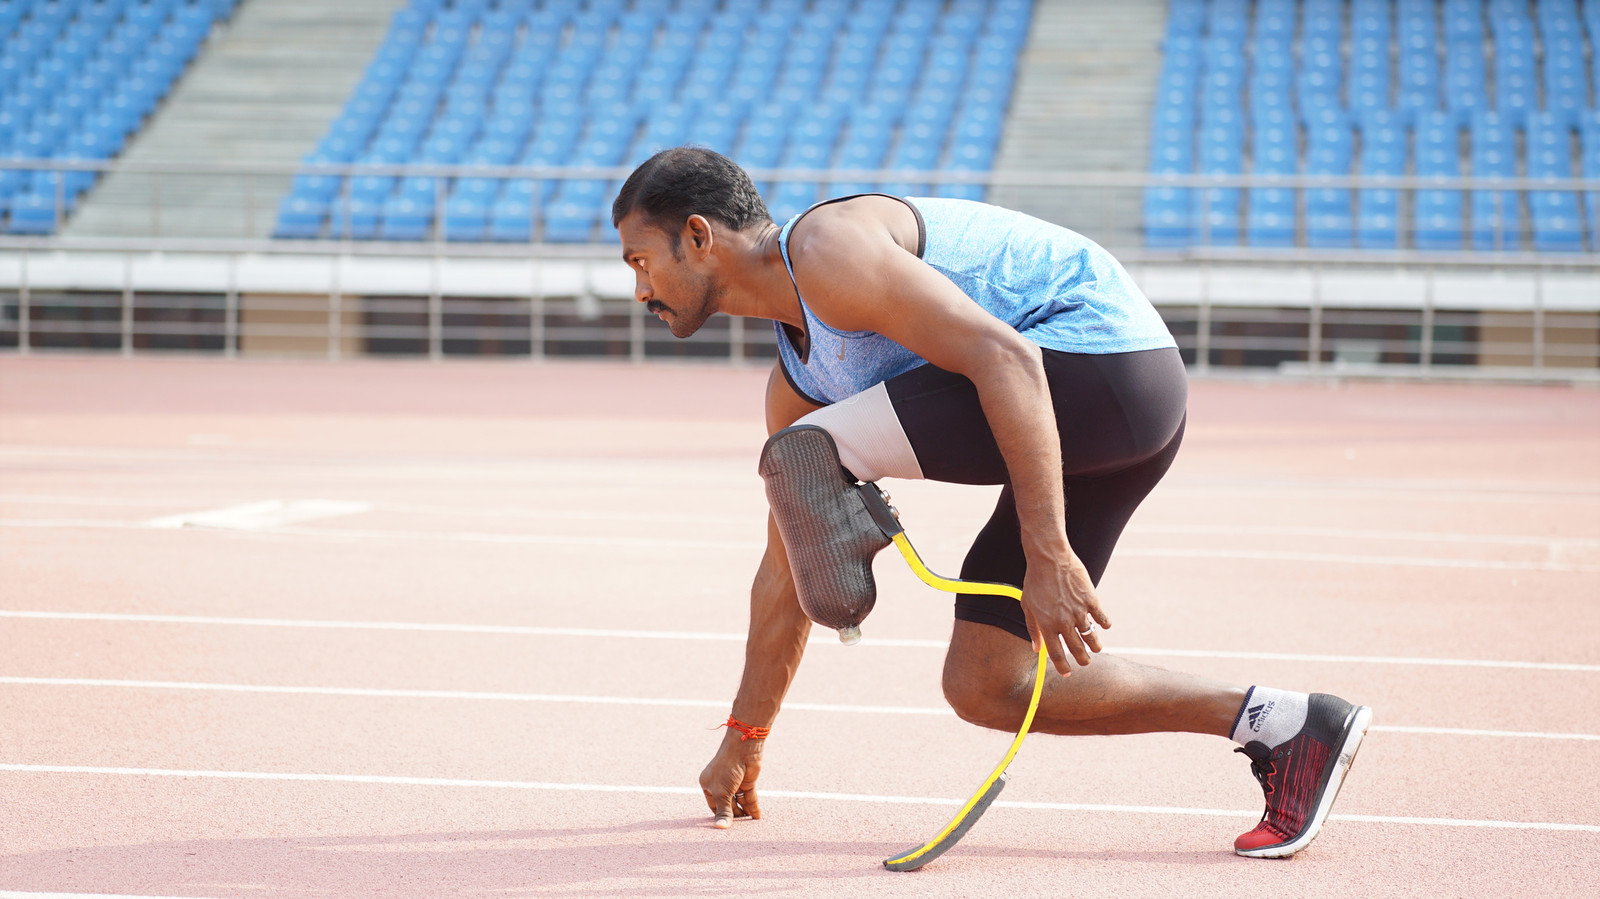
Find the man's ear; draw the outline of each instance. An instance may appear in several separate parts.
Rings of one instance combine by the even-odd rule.
[[[709,250],[713,243],[713,235],[711,224],[707,218],[699,214],[691,214],[686,221],[684,235],[686,245],[702,252]]]

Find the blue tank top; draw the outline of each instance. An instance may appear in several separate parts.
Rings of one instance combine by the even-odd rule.
[[[1040,347],[1082,354],[1107,354],[1175,347],[1176,343],[1157,312],[1114,257],[1091,240],[1065,228],[1010,210],[974,201],[934,198],[902,198],[917,216],[920,235],[918,255],[981,306]],[[806,399],[826,406],[926,363],[920,356],[874,331],[838,331],[817,318],[800,296],[807,344],[803,353],[792,330],[775,321],[780,362],[791,385]],[[804,213],[786,222],[779,235],[781,254],[793,282],[788,237]]]

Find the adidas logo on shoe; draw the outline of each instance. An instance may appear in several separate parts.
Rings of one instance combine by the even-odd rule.
[[[1275,701],[1249,707],[1246,712],[1248,724],[1252,731],[1259,733],[1264,722],[1276,705]]]

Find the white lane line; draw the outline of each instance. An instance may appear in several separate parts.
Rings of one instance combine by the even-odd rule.
[[[441,541],[514,545],[584,546],[630,549],[681,549],[686,548],[747,551],[766,549],[765,541],[643,538],[603,535],[551,535],[516,533],[333,529],[285,527],[261,531],[266,534],[319,539],[363,540],[411,540],[429,542]]]
[[[28,519],[0,519],[0,527],[14,528],[67,529],[132,530],[147,529],[151,526],[147,522],[104,519],[49,518],[30,518]]]
[[[274,527],[232,528],[253,535],[341,540],[411,540],[437,543],[442,541],[483,544],[573,546],[631,549],[705,549],[746,551],[764,549],[766,543],[759,541],[658,539],[610,536],[552,535],[513,533],[330,529],[280,526]],[[0,519],[0,528],[39,529],[143,530],[180,528],[183,524],[157,523],[186,517],[175,516],[170,519],[157,519],[150,521],[121,521],[105,519]]]
[[[1523,561],[1436,557],[1393,556],[1304,552],[1125,547],[1117,549],[1117,555],[1125,557],[1172,558],[1242,561],[1278,561],[1344,565],[1365,565],[1479,570],[1569,572],[1600,572],[1600,565],[1576,565],[1550,561]]]
[[[761,525],[766,513],[764,504],[746,515],[700,515],[689,513],[649,513],[620,508],[590,509],[570,509],[527,507],[458,506],[376,502],[370,504],[371,511],[438,516],[463,516],[506,517],[567,522],[575,520],[609,522],[619,521],[681,525],[686,524]],[[56,505],[98,507],[165,508],[174,505],[171,500],[0,493],[0,504],[21,505]]]
[[[585,546],[638,549],[687,548],[747,551],[765,548],[764,541],[700,540],[503,533],[278,527],[235,528],[266,536],[287,536],[311,539],[443,541],[511,545]],[[1600,565],[1570,564],[1550,560],[1538,561],[1495,560],[1487,559],[1211,549],[1145,548],[1129,546],[1118,550],[1119,557],[1150,558],[1176,558],[1230,561],[1274,561],[1319,564],[1480,570],[1600,573]],[[182,527],[182,524],[154,523],[188,519],[181,515],[149,522],[134,522],[99,519],[0,519],[0,528],[103,529],[115,530]]]
[[[0,610],[0,618],[191,625],[206,625],[415,632],[614,639],[638,639],[733,642],[746,641],[745,633],[639,630],[400,622],[280,619],[150,614]],[[1130,647],[1112,646],[1111,654],[1219,659],[1457,667],[1470,667],[1585,672],[1600,672],[1600,664],[1409,657],[1398,657]],[[946,649],[948,640],[867,637],[857,646]],[[844,649],[831,634],[813,634],[810,643]]]
[[[696,708],[725,708],[727,699],[709,699],[437,690],[236,684],[232,683],[0,676],[0,685],[27,686],[52,686],[193,691],[396,699],[491,701]],[[1584,741],[1600,742],[1600,734],[1533,732],[1415,726],[1373,725],[1370,731],[1428,735]],[[947,707],[889,706],[795,702],[785,702],[784,710],[832,713],[953,717],[955,713]]]
[[[1214,650],[1165,649],[1161,648],[1128,648],[1112,646],[1108,651],[1114,654],[1160,656],[1211,659],[1223,659],[1351,664],[1377,664],[1423,666],[1491,668],[1581,672],[1600,672],[1600,664],[1563,663],[1522,661],[1344,655]]]
[[[542,782],[368,775],[131,768],[116,767],[0,764],[0,772],[37,774],[58,773],[62,774],[336,783],[520,790],[702,796],[702,791],[696,787]],[[1333,814],[1330,820],[1454,827],[1474,827],[1523,830],[1600,832],[1600,825],[1476,819]],[[1260,811],[1170,807],[1015,801],[998,800],[993,806],[1022,809],[1200,816],[1259,817]],[[949,798],[777,790],[761,790],[764,797],[884,804],[961,806],[966,800]]]
[[[1600,484],[1589,482],[1546,483],[1388,478],[1270,478],[1257,476],[1245,478],[1212,477],[1178,478],[1161,488],[1168,496],[1177,493],[1234,495],[1267,493],[1279,497],[1289,493],[1338,494],[1344,498],[1359,494],[1389,495],[1407,493],[1417,495],[1407,501],[1464,501],[1509,502],[1542,501],[1589,504],[1600,501]]]
[[[578,695],[434,690],[293,686],[71,678],[44,678],[0,676],[0,685],[37,686],[77,686],[103,688],[155,689],[265,694],[407,699],[495,701],[685,707],[719,707],[728,705],[726,700],[700,700],[638,697],[634,698]],[[827,709],[833,711],[848,710],[843,706]],[[921,711],[907,709],[902,712],[917,713]],[[801,708],[803,704],[785,707]]]
[[[747,635],[733,633],[681,631],[623,630],[504,625],[285,619],[118,613],[0,610],[0,618],[146,623],[162,624],[244,626],[322,629],[336,629],[527,636],[542,636],[617,639],[648,639],[743,642]],[[915,645],[944,646],[948,644],[934,641],[912,641]],[[817,637],[816,642],[839,642]]]
[[[1600,742],[1600,734],[1507,731],[1421,726],[1374,725],[1369,727],[1369,731],[1411,734],[1476,737],[1496,737],[1559,740],[1591,741]]]
[[[1448,532],[1400,531],[1270,525],[1133,525],[1126,529],[1126,534],[1157,534],[1213,536],[1288,536],[1321,538],[1475,544],[1496,544],[1543,547],[1562,546],[1600,548],[1600,539],[1549,535],[1479,534]]]
[[[160,529],[192,527],[237,530],[270,530],[301,522],[367,512],[373,508],[370,503],[347,501],[310,499],[290,500],[271,499],[256,502],[154,518],[144,522],[145,526]]]
[[[205,899],[205,897],[170,897],[124,894],[33,892],[11,891],[0,890],[0,899]]]

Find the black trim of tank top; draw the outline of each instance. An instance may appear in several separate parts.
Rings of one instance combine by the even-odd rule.
[[[822,407],[830,404],[811,396],[799,387],[780,356],[778,366],[791,389],[804,400],[814,405]],[[783,325],[786,329],[791,326]]]
[[[800,214],[789,229],[791,237],[795,226],[810,212],[825,205],[866,196],[882,196],[900,201],[912,212],[917,222],[918,238],[916,255],[920,260],[925,253],[927,236],[925,220],[919,209],[905,197],[879,192],[865,192],[829,199],[816,204]],[[808,362],[810,346],[809,334],[785,322],[779,322],[780,329],[803,365]],[[789,386],[802,398],[818,406],[830,405],[820,401],[801,390],[779,355],[779,365]],[[799,300],[798,286],[794,285]],[[791,269],[791,284],[793,278]]]

